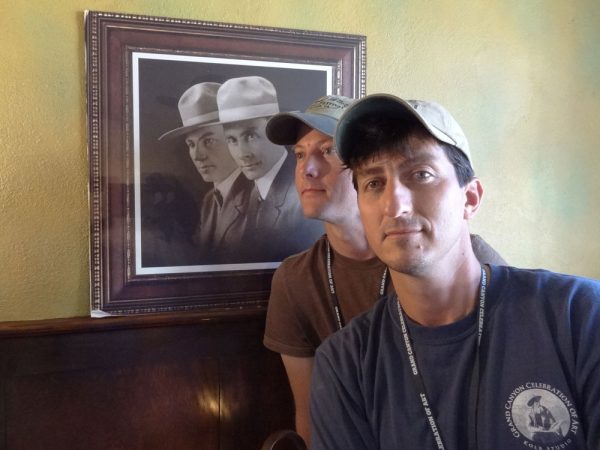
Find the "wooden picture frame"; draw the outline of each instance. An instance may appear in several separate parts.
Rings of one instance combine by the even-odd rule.
[[[189,252],[186,243],[198,214],[198,198],[210,189],[191,165],[184,143],[164,144],[157,139],[163,133],[181,125],[176,102],[184,89],[196,83],[209,81],[222,82],[235,77],[258,76],[269,79],[276,88],[280,111],[303,110],[320,95],[335,94],[358,98],[365,94],[366,40],[364,36],[111,13],[85,11],[90,215],[91,316],[117,315],[198,310],[210,315],[237,314],[241,310],[266,308],[272,273],[281,260],[260,260],[261,248],[256,251],[256,260],[218,260],[204,252]],[[173,238],[175,226],[184,230],[185,239],[180,242]],[[162,231],[158,241],[148,230],[148,222]],[[248,242],[245,252],[253,254],[252,242]]]

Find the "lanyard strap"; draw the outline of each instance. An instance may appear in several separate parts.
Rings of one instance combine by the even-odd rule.
[[[328,238],[326,241],[326,260],[327,274],[332,306],[334,311],[338,329],[341,330],[345,324],[338,298],[336,293],[332,269],[332,253]],[[385,293],[388,269],[385,266],[382,276],[379,292],[379,297],[383,296]]]
[[[485,301],[487,281],[486,273],[482,266],[481,272],[480,291],[479,299],[478,330],[476,350],[476,358],[471,379],[469,409],[469,449],[477,449],[477,413],[479,389],[480,363],[480,357],[479,353],[484,324]],[[432,409],[427,396],[423,378],[418,368],[416,358],[404,317],[404,313],[398,299],[397,306],[403,338],[410,366],[411,374],[415,390],[422,404],[425,417],[433,435],[437,450],[444,450],[445,448],[441,434],[436,422]]]

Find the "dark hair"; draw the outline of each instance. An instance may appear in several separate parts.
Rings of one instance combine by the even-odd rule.
[[[399,149],[408,148],[410,139],[415,138],[427,141],[435,141],[444,151],[449,161],[453,165],[458,182],[461,188],[474,178],[474,171],[469,160],[465,154],[455,146],[443,142],[432,136],[418,120],[412,117],[403,116],[401,121],[396,117],[384,117],[370,116],[353,126],[350,139],[345,139],[349,146],[344,153],[348,155],[345,162],[347,167],[353,170],[368,160],[380,154]]]

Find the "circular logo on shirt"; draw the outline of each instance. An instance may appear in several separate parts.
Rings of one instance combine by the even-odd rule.
[[[574,440],[573,438],[580,426],[575,405],[566,394],[548,384],[537,382],[528,382],[519,386],[509,395],[505,404],[505,419],[509,430],[515,439],[519,439],[526,448],[542,450],[558,448],[567,448]]]

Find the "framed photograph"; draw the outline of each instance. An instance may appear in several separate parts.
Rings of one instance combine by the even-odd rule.
[[[366,40],[364,36],[86,11],[85,18],[88,107],[88,134],[90,209],[91,295],[92,317],[192,310],[221,315],[266,308],[272,273],[285,257],[309,247],[323,232],[322,223],[303,218],[293,183],[294,159],[290,147],[273,145],[265,137],[264,128],[269,117],[278,112],[303,110],[319,96],[335,94],[358,98],[365,94]]]

